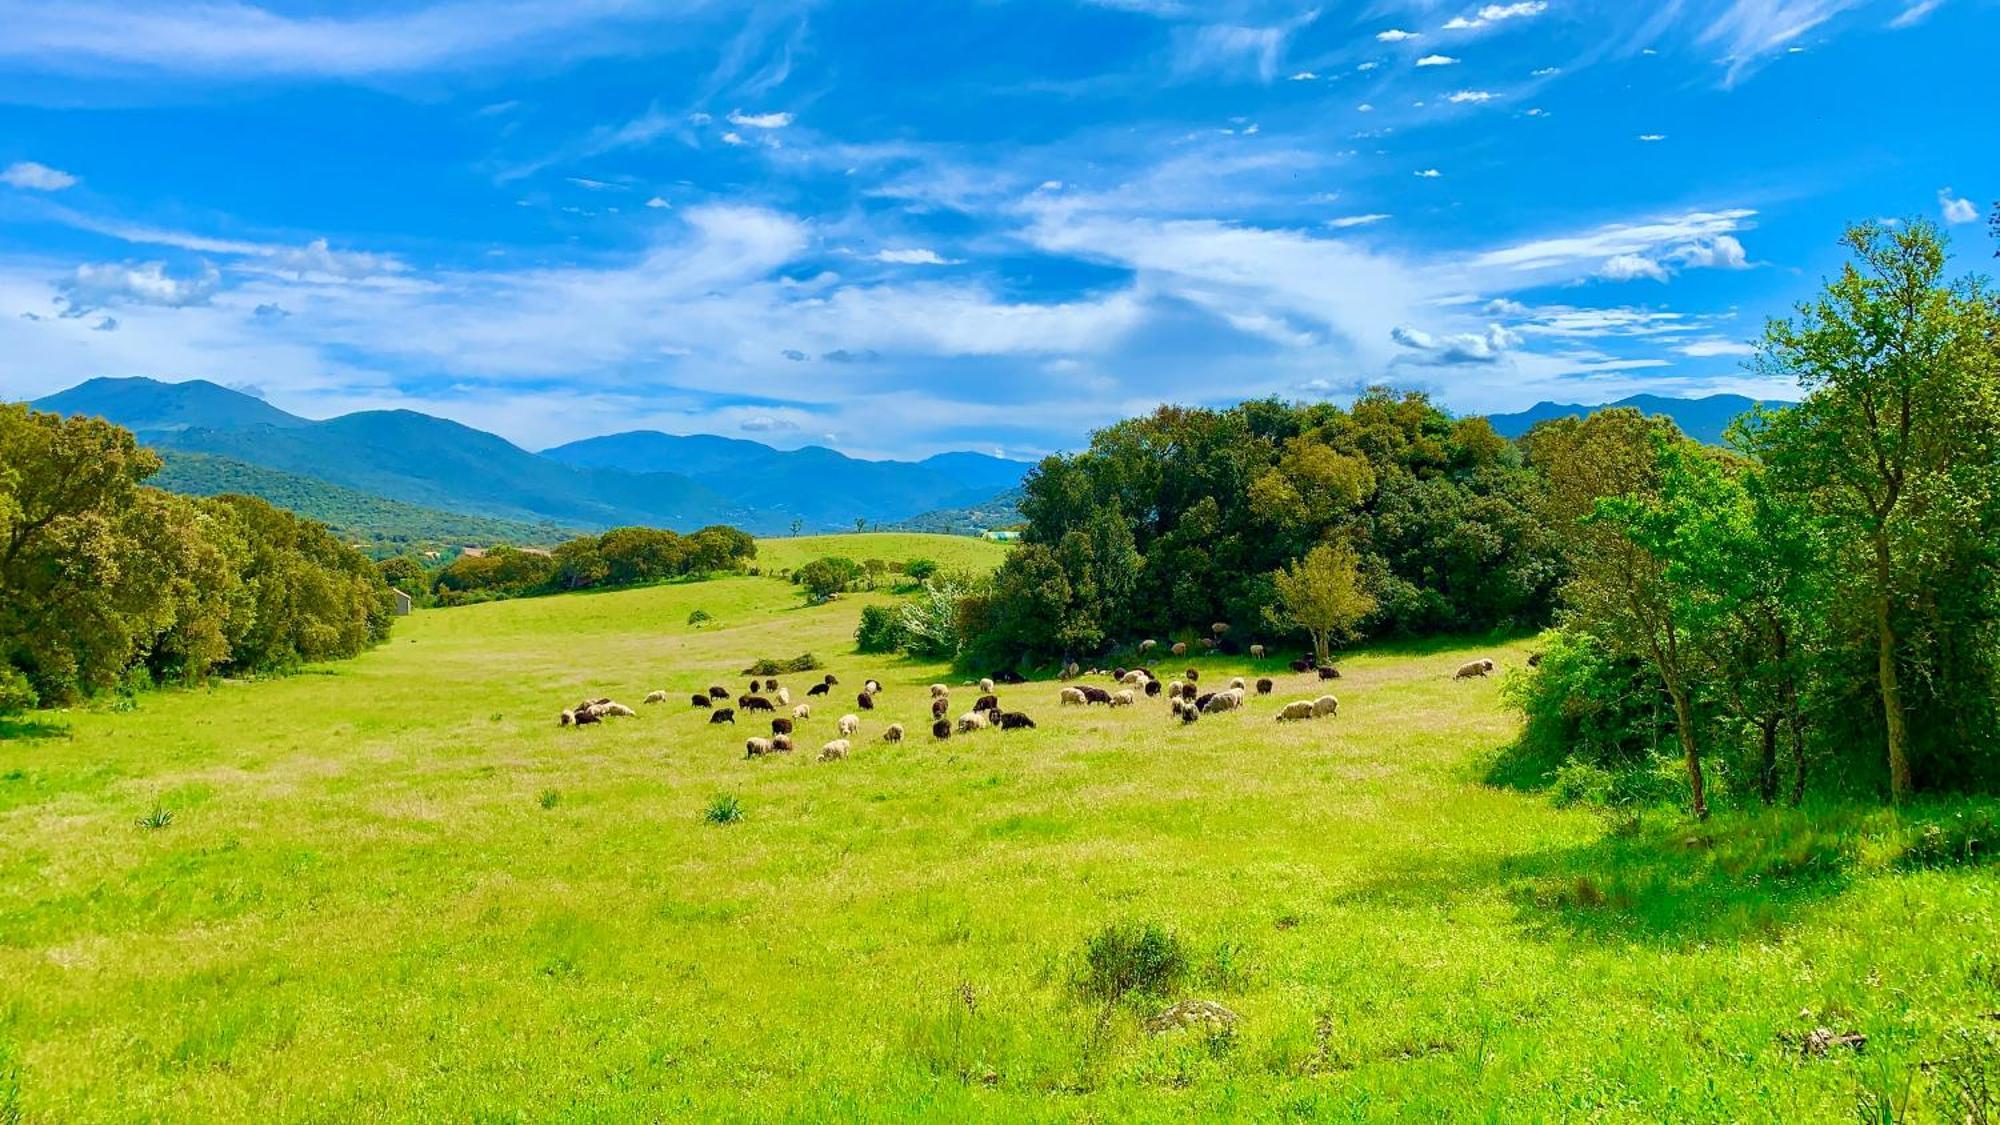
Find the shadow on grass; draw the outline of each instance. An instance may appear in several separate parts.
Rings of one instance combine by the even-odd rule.
[[[0,717],[0,742],[15,740],[28,740],[70,737],[71,731],[67,725],[39,718]]]

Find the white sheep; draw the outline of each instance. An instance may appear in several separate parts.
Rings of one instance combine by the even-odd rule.
[[[665,703],[668,697],[666,690],[656,690],[648,693],[643,700],[643,704]]]
[[[882,741],[890,743],[900,743],[903,739],[906,730],[901,723],[889,725],[882,733]]]
[[[1177,657],[1186,655],[1187,651],[1187,645],[1183,642],[1176,642],[1171,648],[1171,654]]]
[[[960,716],[957,722],[957,729],[960,734],[986,729],[990,726],[986,712],[973,711]]]
[[[811,713],[811,708],[809,703],[801,703],[796,705],[792,709],[792,714],[795,721],[802,720],[809,718]]]
[[[1139,644],[1138,651],[1143,654],[1149,652],[1157,647],[1157,641],[1153,639],[1145,639]]]
[[[611,715],[629,717],[636,717],[636,712],[624,705],[613,702],[608,702],[595,707],[598,716]]]
[[[1254,644],[1249,647],[1249,655],[1254,659],[1263,659],[1266,654],[1265,646],[1261,644]]]
[[[819,760],[823,762],[846,759],[851,746],[849,739],[841,738],[824,744],[819,754]]]
[[[1079,688],[1070,687],[1061,689],[1060,696],[1060,702],[1062,706],[1075,705],[1082,706],[1087,705],[1087,698],[1084,692]]]
[[[752,737],[746,740],[746,757],[755,757],[767,755],[773,752],[773,743],[771,739],[762,737]]]
[[[1313,717],[1337,716],[1338,706],[1338,701],[1334,696],[1326,695],[1320,697],[1313,702]]]
[[[1209,713],[1216,713],[1233,710],[1240,708],[1244,697],[1241,691],[1232,689],[1219,692],[1212,696],[1205,710]]]
[[[781,687],[777,691],[775,697],[777,704],[781,706],[789,706],[791,701],[788,689]]]
[[[1133,706],[1136,702],[1136,693],[1130,688],[1111,694],[1110,707]]]
[[[1142,685],[1150,678],[1144,670],[1134,669],[1126,673],[1120,682],[1130,685]]]
[[[857,715],[851,713],[842,716],[837,722],[838,733],[843,736],[850,736],[858,732],[860,721]]]
[[[1245,679],[1241,677],[1234,677],[1229,684],[1229,690],[1243,691],[1247,689],[1247,685]]]
[[[1312,701],[1301,700],[1286,704],[1276,717],[1277,721],[1283,722],[1307,720],[1314,717],[1314,705]]]
[[[995,689],[994,682],[991,678],[982,678],[979,682],[978,687],[981,694],[993,694]]]
[[[944,698],[948,697],[949,689],[947,685],[940,683],[933,683],[929,688],[931,699]]]

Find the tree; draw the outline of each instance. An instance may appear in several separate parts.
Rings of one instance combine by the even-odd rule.
[[[793,573],[792,582],[804,588],[813,602],[822,602],[849,589],[860,579],[863,573],[862,567],[851,558],[828,556],[808,562]]]
[[[804,524],[803,518],[795,517],[790,521],[789,528],[791,537],[798,537],[802,532]]]
[[[1851,227],[1843,240],[1855,258],[1791,319],[1770,322],[1759,361],[1762,372],[1795,378],[1808,395],[1797,407],[1773,418],[1756,441],[1779,486],[1802,498],[1831,534],[1839,574],[1848,575],[1868,606],[1891,797],[1899,804],[1913,791],[1903,666],[1910,657],[1906,622],[1954,553],[1955,543],[1971,552],[1995,527],[1996,469],[2000,469],[2000,380],[1994,303],[1976,281],[1945,282],[1947,250],[1942,233],[1925,221],[1894,230],[1870,222]]]
[[[1351,639],[1358,623],[1376,608],[1376,601],[1362,589],[1358,554],[1345,543],[1316,545],[1307,555],[1272,575],[1279,604],[1270,611],[1274,624],[1302,629],[1310,635],[1319,662],[1329,661],[1331,642]]]

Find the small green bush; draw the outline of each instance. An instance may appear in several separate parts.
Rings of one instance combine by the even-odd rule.
[[[143,829],[152,830],[164,829],[173,823],[174,815],[172,811],[156,804],[150,811],[136,819],[137,826]]]
[[[1179,938],[1154,922],[1111,924],[1086,940],[1082,963],[1073,984],[1085,996],[1113,1005],[1128,995],[1160,996],[1172,990],[1188,977],[1189,960]]]
[[[538,800],[541,808],[546,810],[555,808],[561,802],[561,795],[558,789],[545,789],[539,796]]]
[[[1932,821],[1915,826],[1911,839],[1898,861],[1902,867],[1931,869],[1978,865],[2000,861],[2000,814],[1985,810],[1962,810],[1941,821]]]
[[[0,664],[0,715],[12,714],[29,710],[37,706],[38,698],[36,691],[24,676],[10,666]]]
[[[703,817],[709,824],[722,825],[733,824],[741,821],[745,815],[740,801],[734,794],[722,793],[715,796],[704,811]]]
[[[774,676],[784,674],[806,672],[820,669],[824,665],[814,654],[807,652],[788,660],[779,660],[768,658],[759,659],[741,673],[747,676]]]
[[[902,649],[905,637],[900,613],[892,607],[872,605],[863,608],[855,636],[858,651],[864,653],[888,653]]]
[[[712,620],[711,615],[703,609],[697,608],[689,613],[685,622],[690,626],[698,626]]]

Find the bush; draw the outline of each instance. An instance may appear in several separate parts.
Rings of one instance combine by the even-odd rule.
[[[939,571],[939,564],[929,558],[921,558],[909,561],[902,566],[902,572],[915,582],[922,583],[934,577]]]
[[[1979,865],[2000,860],[2000,812],[1989,810],[1959,810],[1944,820],[1924,823],[1916,827],[1910,842],[1899,859],[1899,866],[1929,869]]]
[[[733,794],[724,793],[715,795],[702,815],[709,824],[724,825],[737,823],[745,817],[740,800]]]
[[[0,716],[31,710],[38,702],[37,693],[27,679],[9,665],[0,662]]]
[[[930,659],[950,660],[957,657],[962,647],[962,637],[959,604],[973,582],[926,578],[921,595],[899,608],[902,648],[914,655]]]
[[[560,790],[552,789],[542,791],[538,799],[540,807],[546,810],[555,809],[561,800]]]
[[[1160,996],[1178,986],[1188,975],[1189,962],[1179,938],[1155,923],[1110,925],[1086,940],[1083,961],[1075,978],[1075,987],[1086,996],[1113,1005],[1128,995]]]
[[[1587,633],[1564,630],[1545,635],[1541,666],[1510,674],[1503,686],[1503,699],[1527,720],[1519,740],[1520,754],[1555,768],[1572,759],[1613,772],[1648,763],[1656,747],[1672,740],[1671,708],[1665,704],[1657,681],[1639,661],[1617,658],[1609,648]]]
[[[767,658],[760,659],[741,672],[746,676],[772,676],[817,670],[823,667],[822,663],[813,653],[807,652],[788,660],[778,660]]]
[[[790,581],[804,588],[813,602],[824,602],[837,594],[853,588],[864,575],[863,567],[850,558],[832,556],[811,561],[794,572]]]
[[[137,826],[143,829],[154,830],[166,828],[173,822],[174,816],[173,812],[157,804],[146,814],[136,819]]]
[[[893,607],[873,605],[863,608],[856,634],[857,650],[863,653],[885,653],[897,651],[903,647],[905,638],[900,614]]]
[[[691,611],[685,621],[690,626],[698,626],[712,620],[711,615],[705,610],[698,608]]]

